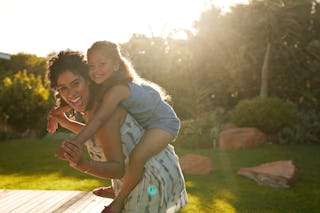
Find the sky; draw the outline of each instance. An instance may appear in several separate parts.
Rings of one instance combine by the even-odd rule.
[[[127,42],[134,33],[139,34],[159,36],[165,36],[175,29],[192,29],[193,22],[197,20],[202,12],[206,10],[210,1],[218,7],[225,11],[232,5],[239,3],[247,3],[249,0],[53,0],[0,0],[0,17],[1,21],[0,44],[0,52],[11,54],[15,54],[22,52],[39,56],[44,57],[53,52],[57,52],[67,48],[84,52],[96,41],[101,40],[108,40],[121,43]]]

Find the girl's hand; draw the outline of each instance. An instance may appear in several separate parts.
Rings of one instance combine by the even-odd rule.
[[[81,162],[83,159],[83,150],[81,145],[77,144],[78,143],[71,141],[68,140],[64,141],[62,146],[64,150],[64,157],[68,160],[71,167],[77,168],[77,167]]]

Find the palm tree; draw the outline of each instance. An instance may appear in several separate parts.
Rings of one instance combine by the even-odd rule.
[[[301,26],[306,22],[300,20],[305,18],[304,16],[300,16],[301,12],[307,8],[309,8],[310,15],[312,11],[312,4],[313,0],[267,0],[263,1],[253,1],[252,4],[253,9],[257,10],[256,12],[262,15],[262,20],[261,22],[265,27],[266,49],[263,63],[261,73],[261,78],[260,97],[268,97],[269,66],[272,55],[271,54],[271,50],[273,46],[276,46],[278,50],[281,49],[288,49],[289,45],[290,46],[298,47],[300,39],[303,35],[301,34],[302,30],[305,26]]]

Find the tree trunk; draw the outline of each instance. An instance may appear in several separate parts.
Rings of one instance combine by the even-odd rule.
[[[268,87],[269,69],[269,58],[271,49],[271,45],[269,41],[268,40],[267,47],[265,55],[262,69],[261,74],[261,84],[260,93],[260,97],[264,98],[268,96]]]

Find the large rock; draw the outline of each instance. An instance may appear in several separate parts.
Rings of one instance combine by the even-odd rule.
[[[188,174],[207,174],[212,172],[213,170],[213,165],[211,160],[207,157],[206,157],[199,155],[193,154],[189,154],[180,158],[179,161],[183,173]]]
[[[236,124],[232,123],[228,123],[224,124],[223,130],[234,129],[235,128],[239,128]]]
[[[219,136],[219,147],[223,149],[236,149],[254,147],[266,143],[266,135],[258,129],[256,128],[230,128],[232,129],[227,129],[221,132]]]
[[[292,161],[293,160],[288,160],[286,161],[277,161],[269,163],[262,164],[256,167],[242,168],[238,170],[238,174],[249,178],[255,181],[259,184],[277,188],[287,188],[289,187],[293,184],[297,177],[297,170]]]

